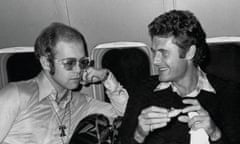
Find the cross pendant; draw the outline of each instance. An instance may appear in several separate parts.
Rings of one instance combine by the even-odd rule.
[[[60,137],[62,137],[66,136],[66,135],[65,131],[66,127],[65,125],[60,125],[59,128],[60,132],[61,130]]]

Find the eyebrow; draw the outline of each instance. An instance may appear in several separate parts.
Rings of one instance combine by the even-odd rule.
[[[152,52],[158,51],[162,52],[169,51],[167,50],[162,48],[158,49],[155,49],[151,47],[152,48],[150,48]]]
[[[73,59],[80,60],[85,59],[89,59],[89,57],[82,57],[79,59],[75,57],[67,57],[65,58],[61,58],[62,59]],[[56,58],[56,59],[60,59],[60,58]]]

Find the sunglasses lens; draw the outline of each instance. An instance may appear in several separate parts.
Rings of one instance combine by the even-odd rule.
[[[76,64],[77,63],[76,59],[66,59],[63,61],[63,65],[66,70],[72,70]]]
[[[91,62],[93,62],[88,59],[90,58],[85,58],[87,57],[83,58],[78,61],[77,60],[76,58],[68,58],[60,60],[61,63],[65,69],[69,71],[73,70],[76,65],[77,67],[77,63],[79,62],[78,67],[79,65],[80,69],[85,69],[89,67],[90,65],[91,67]]]
[[[79,61],[79,67],[82,69],[87,69],[85,68],[89,67],[90,62],[89,59],[85,58],[87,59],[83,59]]]

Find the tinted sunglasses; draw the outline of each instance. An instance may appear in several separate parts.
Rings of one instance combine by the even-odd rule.
[[[91,61],[89,57],[84,57],[82,58],[79,60],[78,60],[75,58],[69,58],[59,59],[55,58],[56,62],[61,64],[64,68],[65,70],[69,71],[73,70],[76,65],[80,67],[80,69],[85,69],[89,67],[94,65],[94,61],[92,59]]]

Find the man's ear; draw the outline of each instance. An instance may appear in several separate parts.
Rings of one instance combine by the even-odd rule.
[[[48,57],[42,56],[40,58],[40,62],[43,69],[47,71],[50,71],[50,64],[47,58]]]
[[[194,45],[190,46],[190,47],[186,54],[186,59],[190,59],[188,60],[193,59],[194,55],[195,56],[196,51],[196,47],[197,46]]]

